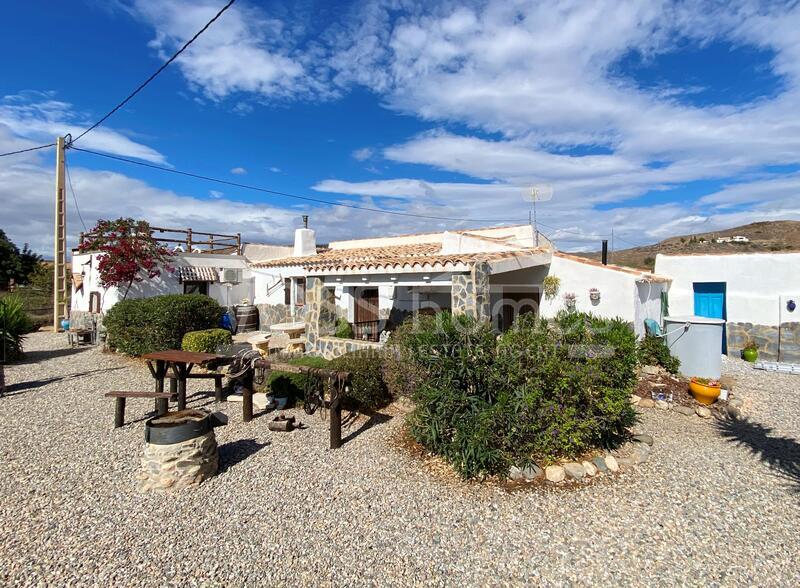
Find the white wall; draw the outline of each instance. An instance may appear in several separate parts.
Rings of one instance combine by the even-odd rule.
[[[557,276],[560,280],[559,292],[553,300],[547,300],[542,295],[541,310],[542,316],[551,317],[565,308],[564,294],[570,292],[576,294],[576,310],[583,312],[590,312],[596,315],[609,318],[620,317],[631,322],[636,321],[636,311],[634,301],[636,293],[636,276],[600,266],[592,265],[554,255],[550,263],[548,274]],[[589,288],[597,288],[600,292],[600,301],[592,302],[589,297]]]
[[[748,322],[762,325],[777,326],[779,320],[780,296],[800,296],[800,253],[754,253],[750,254],[673,256],[660,254],[656,256],[655,273],[671,277],[673,281],[669,289],[669,311],[674,316],[694,314],[694,298],[693,283],[698,282],[726,282],[727,321],[732,322]],[[799,318],[788,319],[784,311],[783,321],[800,320],[800,311],[795,311]]]
[[[245,297],[252,301],[254,281],[244,259],[239,256],[200,254],[183,254],[175,257],[171,263],[173,267],[211,267],[217,270],[224,268],[235,268],[242,269],[242,282],[231,287],[230,292],[227,286],[218,282],[209,284],[209,295],[222,305],[239,304]],[[95,291],[100,293],[101,301],[101,309],[104,313],[124,296],[124,289],[111,288],[105,289],[100,286],[99,278],[97,254],[81,254],[73,253],[72,260],[73,273],[83,273],[83,289],[77,293],[73,285],[71,309],[75,310],[88,311],[90,294]],[[183,286],[178,277],[178,272],[172,273],[162,270],[160,276],[152,279],[145,278],[142,282],[134,283],[127,294],[127,298],[142,298],[183,292]]]

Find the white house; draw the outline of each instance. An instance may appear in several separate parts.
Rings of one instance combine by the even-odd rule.
[[[519,313],[534,311],[548,318],[566,306],[565,292],[575,293],[575,308],[608,317],[622,317],[642,335],[644,318],[661,319],[661,295],[669,280],[650,273],[608,265],[557,252],[549,241],[540,235],[537,243],[530,225],[502,227],[333,242],[325,249],[317,249],[311,229],[299,229],[293,256],[254,263],[251,267],[255,277],[255,298],[262,318],[280,321],[289,316],[306,320],[307,351],[332,356],[380,339],[381,332],[392,329],[411,313],[449,310],[490,320],[497,329],[506,330]],[[542,282],[546,275],[558,275],[562,293],[551,300],[542,300]],[[337,317],[346,319],[354,327],[356,342],[331,337]]]
[[[723,351],[736,355],[750,339],[755,342],[762,358],[791,362],[800,362],[800,293],[800,253],[769,253],[690,255],[656,255],[656,273],[672,277],[672,282],[669,291],[669,313],[673,316],[698,315],[720,318],[727,320]]]

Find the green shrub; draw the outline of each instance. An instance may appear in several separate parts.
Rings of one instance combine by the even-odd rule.
[[[677,374],[680,367],[680,360],[670,354],[670,351],[662,337],[646,336],[638,343],[637,354],[638,360],[641,365],[656,365],[662,367],[672,374]]]
[[[303,400],[305,388],[308,375],[276,371],[271,371],[266,381],[266,385],[269,389],[270,393],[278,397],[286,397],[298,400]],[[329,368],[329,362],[322,357],[314,356],[303,356],[285,360],[285,362],[294,365],[318,368]]]
[[[355,335],[352,326],[345,318],[341,318],[337,319],[334,335],[335,337],[340,338],[352,339]]]
[[[502,338],[498,346],[497,376],[506,379],[506,388],[498,402],[498,413],[504,419],[497,427],[505,427],[504,450],[516,463],[534,460],[547,463],[561,457],[575,457],[593,448],[613,446],[625,435],[626,429],[634,423],[635,415],[629,401],[636,379],[636,346],[634,333],[624,321],[601,319],[588,314],[562,312],[551,322],[525,315]]]
[[[109,346],[123,353],[137,355],[168,349],[180,349],[184,335],[188,332],[216,328],[224,311],[222,307],[210,297],[199,294],[176,294],[138,299],[129,299],[117,303],[108,311],[104,318],[104,325],[107,330]]]
[[[2,347],[0,351],[0,361],[9,362],[17,359],[22,355],[24,336],[34,328],[33,323],[24,309],[23,301],[18,295],[13,294],[0,298],[0,343]]]
[[[497,439],[498,433],[494,426],[495,416],[492,410],[497,389],[493,384],[494,373],[495,337],[489,325],[462,315],[456,316],[445,312],[430,316],[418,316],[413,327],[403,326],[404,331],[397,341],[403,355],[424,377],[414,393],[416,407],[409,420],[409,429],[413,437],[431,451],[445,457],[463,477],[472,477],[505,470],[509,465]]]
[[[185,334],[182,340],[181,349],[187,351],[213,353],[220,347],[232,344],[232,335],[227,329],[217,328],[197,331],[192,331]]]
[[[419,318],[417,326],[396,341],[407,358],[425,375],[414,395],[416,406],[408,424],[413,437],[431,451],[445,457],[464,478],[505,473],[511,464],[548,463],[560,457],[575,457],[595,448],[616,445],[636,418],[628,399],[636,380],[636,346],[634,334],[624,321],[600,319],[583,313],[566,312],[549,322],[527,314],[520,317],[498,343],[488,325],[463,316],[454,317],[448,313]]]
[[[347,401],[364,410],[374,410],[387,405],[391,400],[388,389],[383,377],[383,352],[366,349],[348,353],[332,360],[329,365],[330,369],[351,373],[350,389],[346,396]]]

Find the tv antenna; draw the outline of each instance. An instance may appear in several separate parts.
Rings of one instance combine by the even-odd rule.
[[[529,223],[531,224],[534,234],[535,242],[535,246],[539,247],[539,234],[537,220],[537,214],[536,205],[537,201],[548,201],[552,199],[553,193],[553,186],[546,184],[533,185],[526,194],[526,198],[530,200],[532,203],[531,211],[529,211]]]

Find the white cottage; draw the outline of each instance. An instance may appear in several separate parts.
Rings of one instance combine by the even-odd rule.
[[[669,280],[646,272],[607,265],[556,252],[551,243],[540,234],[537,239],[529,225],[331,242],[327,248],[316,248],[312,229],[299,229],[292,257],[279,258],[251,264],[255,279],[255,300],[259,308],[263,325],[292,318],[306,320],[307,351],[330,357],[355,348],[374,345],[381,340],[381,333],[392,329],[411,313],[447,310],[487,319],[500,331],[507,329],[518,314],[532,311],[551,317],[568,303],[561,294],[552,300],[542,300],[542,283],[545,275],[559,275],[562,293],[573,292],[576,307],[603,316],[624,318],[642,334],[644,318],[661,319],[661,295]],[[341,317],[351,324],[356,336],[352,341],[332,337],[335,321]]]
[[[800,286],[800,252],[770,252],[765,253],[675,255],[657,254],[655,268],[657,272],[673,277],[669,291],[669,313],[674,316],[698,315],[724,319],[727,323],[721,351],[736,356],[748,341],[756,342],[761,358],[790,362],[800,362]]]

